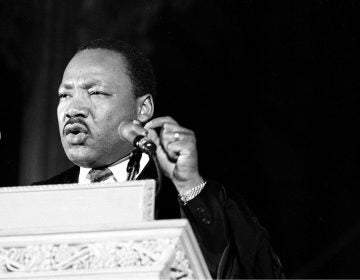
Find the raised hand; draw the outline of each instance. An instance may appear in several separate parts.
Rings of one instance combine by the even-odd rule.
[[[171,179],[179,192],[183,192],[203,182],[198,170],[198,159],[195,134],[192,130],[182,127],[171,117],[158,117],[148,122],[144,127],[144,128],[148,130],[148,136],[157,146],[156,154],[161,168],[165,175]],[[154,130],[160,128],[159,134]]]

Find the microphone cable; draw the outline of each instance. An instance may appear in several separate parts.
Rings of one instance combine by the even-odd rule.
[[[162,187],[163,176],[161,171],[159,162],[156,156],[156,153],[152,153],[151,155],[151,159],[152,159],[155,165],[157,174],[156,184],[156,188],[155,197],[156,198],[160,192],[160,191]]]

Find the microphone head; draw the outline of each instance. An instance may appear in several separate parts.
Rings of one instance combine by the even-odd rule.
[[[148,131],[144,128],[142,126],[140,122],[136,120],[126,120],[122,122],[121,123],[118,128],[118,132],[120,139],[126,142],[130,143],[135,147],[150,155],[156,152],[156,146],[150,139],[146,138]]]
[[[125,142],[133,143],[133,141],[137,135],[135,126],[138,125],[134,119],[134,121],[130,120],[125,120],[121,122],[118,128],[118,132],[120,139],[124,141]]]
[[[120,123],[120,124],[118,128],[118,133],[121,140],[129,142],[129,143],[133,143],[135,137],[139,135],[146,136],[147,136],[148,132],[141,124],[138,120],[125,120]]]

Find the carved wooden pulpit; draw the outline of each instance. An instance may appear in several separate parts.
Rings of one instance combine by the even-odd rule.
[[[186,219],[154,221],[155,180],[143,180],[123,183],[98,183],[89,185],[69,184],[0,188],[0,279],[107,279],[207,279],[211,278],[192,229]]]

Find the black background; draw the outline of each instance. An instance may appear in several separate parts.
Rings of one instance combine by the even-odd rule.
[[[197,134],[201,172],[206,176],[229,183],[244,195],[253,211],[272,236],[274,248],[282,260],[287,276],[291,278],[360,278],[359,255],[360,244],[359,173],[359,137],[357,132],[359,120],[359,74],[360,4],[356,1],[271,1],[157,1],[163,5],[144,35],[151,44],[149,56],[155,67],[159,82],[156,104],[156,115],[171,115],[183,125],[194,130]],[[36,49],[39,38],[38,28],[43,25],[43,1],[1,1],[1,92],[0,114],[1,128],[1,185],[17,185],[21,154],[20,142],[23,113],[32,94],[27,90],[31,86],[34,66],[37,58]],[[129,6],[131,1],[105,1],[108,5],[108,14],[95,13],[96,17],[89,19],[83,24],[89,28],[90,39],[102,37],[101,28],[93,29],[99,21],[106,30],[106,18]],[[70,12],[62,15],[64,22],[69,22],[67,29],[75,28],[78,5],[68,1],[54,1]],[[125,25],[112,35],[119,38],[130,38],[131,43],[138,44],[128,33],[122,34]],[[74,53],[78,42],[65,36],[69,49]],[[147,9],[146,1],[138,1],[136,9]]]

